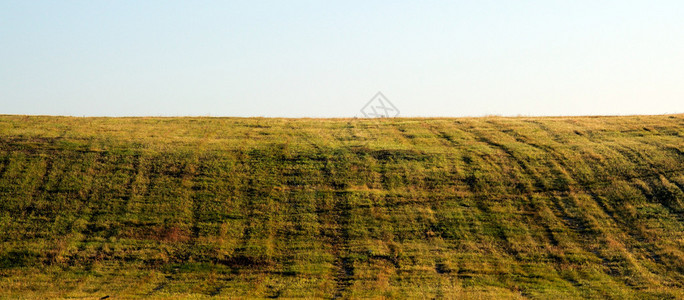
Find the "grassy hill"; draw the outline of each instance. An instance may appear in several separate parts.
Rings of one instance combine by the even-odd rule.
[[[351,298],[374,297],[403,298],[654,298],[684,299],[684,115],[662,116],[517,118],[399,119],[369,120],[349,119],[175,118],[83,118],[0,116],[0,298],[76,297],[117,299],[135,297],[288,297]]]

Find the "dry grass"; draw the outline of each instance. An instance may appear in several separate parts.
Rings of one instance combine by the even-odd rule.
[[[684,299],[684,115],[663,116],[510,118],[406,119],[124,118],[85,118],[0,116],[0,297],[16,298],[192,298],[298,298],[528,298],[623,298]]]

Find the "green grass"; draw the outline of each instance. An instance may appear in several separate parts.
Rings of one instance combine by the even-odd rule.
[[[0,116],[0,298],[206,298],[213,296],[232,298],[300,297],[317,298],[548,298],[684,299],[684,115],[661,116],[518,118],[398,119],[370,120],[354,119],[172,118],[84,118]]]

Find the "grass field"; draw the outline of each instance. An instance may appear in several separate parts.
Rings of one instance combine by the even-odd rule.
[[[684,291],[684,114],[671,116],[415,119],[120,118],[85,118],[0,116],[0,298],[185,298],[278,298],[538,298],[683,299]]]

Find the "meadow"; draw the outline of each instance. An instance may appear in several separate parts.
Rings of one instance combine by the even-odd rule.
[[[174,298],[306,298],[569,299],[592,298],[621,299],[684,299],[684,115],[597,117],[521,117],[353,119],[196,118],[86,118],[0,115],[0,298],[81,298],[85,299]]]

